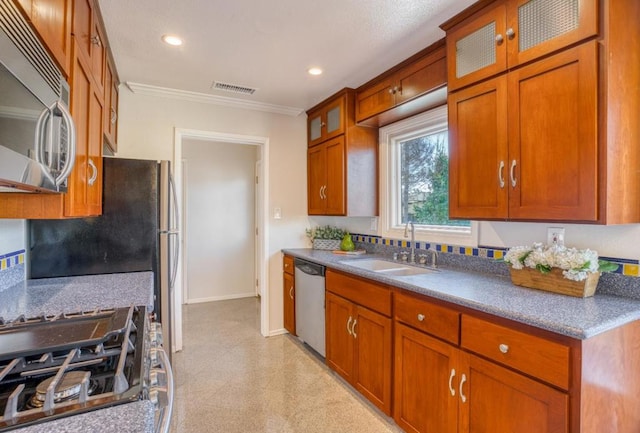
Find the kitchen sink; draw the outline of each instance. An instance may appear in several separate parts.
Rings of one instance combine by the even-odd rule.
[[[339,263],[386,275],[391,277],[396,276],[405,276],[425,274],[436,271],[436,270],[407,265],[404,264],[377,259],[358,259],[354,260],[344,260]]]

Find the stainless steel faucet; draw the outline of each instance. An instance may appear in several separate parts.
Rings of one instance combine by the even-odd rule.
[[[437,263],[438,253],[436,249],[432,247],[429,248],[429,250],[432,254],[432,268],[437,268]]]
[[[411,238],[410,259],[410,263],[415,263],[415,228],[414,223],[410,220],[408,220],[405,226],[404,233],[404,238],[408,238],[408,230],[409,224],[411,227]]]

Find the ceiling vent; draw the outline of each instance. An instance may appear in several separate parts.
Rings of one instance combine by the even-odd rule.
[[[256,88],[247,87],[233,84],[214,81],[211,87],[214,90],[219,90],[228,92],[244,94],[251,95],[256,92]]]

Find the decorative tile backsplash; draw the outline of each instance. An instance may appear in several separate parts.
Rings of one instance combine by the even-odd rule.
[[[505,253],[508,248],[480,246],[476,248],[416,241],[415,250],[428,250],[432,248],[440,252],[464,256],[485,258],[498,260],[502,259]],[[411,248],[411,242],[403,239],[402,240],[369,235],[352,234],[353,240],[359,242],[366,244],[379,245],[400,248]],[[627,276],[636,277],[640,277],[640,261],[627,259],[607,257],[600,258],[620,265],[615,273]]]
[[[1,291],[21,282],[25,279],[25,249],[0,255],[0,291]]]

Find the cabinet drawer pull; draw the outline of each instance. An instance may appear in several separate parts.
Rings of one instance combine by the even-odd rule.
[[[517,182],[515,176],[515,169],[517,164],[515,158],[512,162],[510,170],[510,175],[512,187],[514,187],[515,189]]]
[[[514,32],[513,28],[508,28],[506,32],[506,35],[510,41],[511,40],[514,39],[515,35],[515,30]]]
[[[354,319],[353,324],[351,330],[352,334],[354,338],[357,338],[357,336],[355,328],[357,323],[357,319]]]
[[[347,331],[349,335],[352,335],[351,326],[352,320],[353,320],[351,316],[350,316],[347,323]]]
[[[418,321],[422,322],[423,320],[424,322],[425,316],[425,315],[420,313],[417,316]]]
[[[449,390],[452,396],[455,396],[455,390],[452,385],[453,378],[455,377],[456,373],[455,369],[451,369],[451,371],[448,384],[449,388]]]
[[[508,353],[509,349],[509,346],[506,344],[500,344],[499,347],[500,352],[504,354]]]
[[[504,188],[505,184],[503,173],[505,165],[504,161],[502,160],[501,159],[499,166],[498,174],[499,184],[500,188]]]
[[[289,291],[289,295],[291,299],[294,299],[293,294],[294,285],[293,287],[292,285]]]
[[[463,386],[466,381],[466,376],[463,372],[461,379],[459,387],[459,392],[461,400],[464,404],[466,402],[467,398],[463,393]]]

